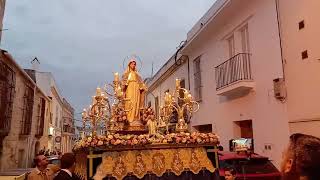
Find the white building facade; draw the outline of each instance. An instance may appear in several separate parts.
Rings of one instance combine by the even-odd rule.
[[[300,132],[313,135],[320,137],[320,112],[319,108],[320,96],[320,84],[319,86],[320,78],[320,48],[319,44],[320,38],[319,34],[320,30],[319,14],[320,1],[316,0],[305,1],[295,0],[279,0],[279,18],[281,26],[280,30],[282,43],[285,78],[285,82],[287,93],[287,100],[289,127],[291,133]]]
[[[36,71],[36,73],[37,85],[45,92],[47,96],[51,99],[49,107],[50,107],[49,121],[47,124],[48,134],[45,135],[48,136],[48,143],[45,148],[51,151],[62,151],[62,146],[61,141],[62,143],[63,117],[63,98],[60,94],[57,86],[54,79],[53,75],[49,72],[42,72]]]
[[[319,65],[316,42],[311,34],[319,31],[320,27],[316,20],[318,13],[316,9],[320,6],[320,2],[313,0],[308,3],[296,0],[274,1],[226,0],[218,0],[188,33],[187,40],[177,56],[173,56],[148,82],[149,92],[146,99],[147,103],[152,105],[156,109],[163,105],[163,96],[166,91],[173,91],[175,86],[175,78],[184,79],[184,86],[191,91],[196,100],[200,103],[200,110],[194,114],[191,120],[191,126],[200,131],[212,131],[218,133],[221,138],[221,144],[225,150],[229,150],[229,140],[242,137],[254,139],[254,149],[256,153],[267,156],[279,167],[282,153],[288,141],[289,133],[300,132],[319,136],[319,110],[317,110],[317,104],[320,100],[318,93],[320,89],[319,78],[316,74],[319,70]],[[304,20],[309,26],[299,32],[299,22]],[[306,61],[302,60],[306,50],[310,53]],[[305,92],[304,89],[308,89],[311,93]]]

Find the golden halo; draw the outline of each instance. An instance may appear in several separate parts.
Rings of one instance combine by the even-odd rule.
[[[134,60],[135,61],[137,65],[136,65],[139,72],[141,70],[142,66],[142,62],[139,56],[138,56],[134,54],[135,55],[131,55],[124,58],[123,63],[123,68],[124,72],[126,70],[128,65],[131,60]]]

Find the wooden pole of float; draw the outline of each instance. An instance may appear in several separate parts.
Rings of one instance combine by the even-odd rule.
[[[88,156],[89,160],[89,177],[90,179],[93,175],[93,158],[92,157],[93,153],[91,149],[89,152],[89,158]]]
[[[217,146],[214,146],[215,162],[216,169],[217,168],[219,168],[219,160],[218,151],[219,151]]]

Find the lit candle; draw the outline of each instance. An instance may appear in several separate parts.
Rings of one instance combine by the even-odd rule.
[[[188,94],[187,98],[189,102],[193,99],[192,98],[191,94]]]
[[[171,94],[170,93],[168,97],[169,103],[171,103],[173,99]]]
[[[101,92],[102,94],[100,87],[97,87],[96,91],[96,95],[99,96],[101,96]]]
[[[117,72],[115,73],[114,74],[114,81],[117,82],[119,81],[119,73]]]
[[[176,89],[180,89],[180,79],[176,79]]]
[[[189,94],[187,91],[184,91],[184,98],[187,98]]]

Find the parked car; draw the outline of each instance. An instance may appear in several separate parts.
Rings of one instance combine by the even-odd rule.
[[[261,156],[257,154],[249,154],[242,152],[243,153],[231,152],[220,152],[218,153],[219,159],[219,173],[221,177],[221,179],[224,179],[224,169],[228,167],[232,167],[236,170],[237,174],[236,176],[238,180],[280,180],[281,178],[281,174],[279,171],[272,163],[267,157]]]
[[[48,156],[47,158],[49,162],[49,164],[51,164],[58,165],[59,167],[60,163],[60,159],[58,155],[54,155],[56,156]]]
[[[14,169],[8,170],[4,172],[0,172],[0,180],[25,180],[27,175],[32,169],[33,168],[25,168],[27,169],[21,168],[23,169]]]

